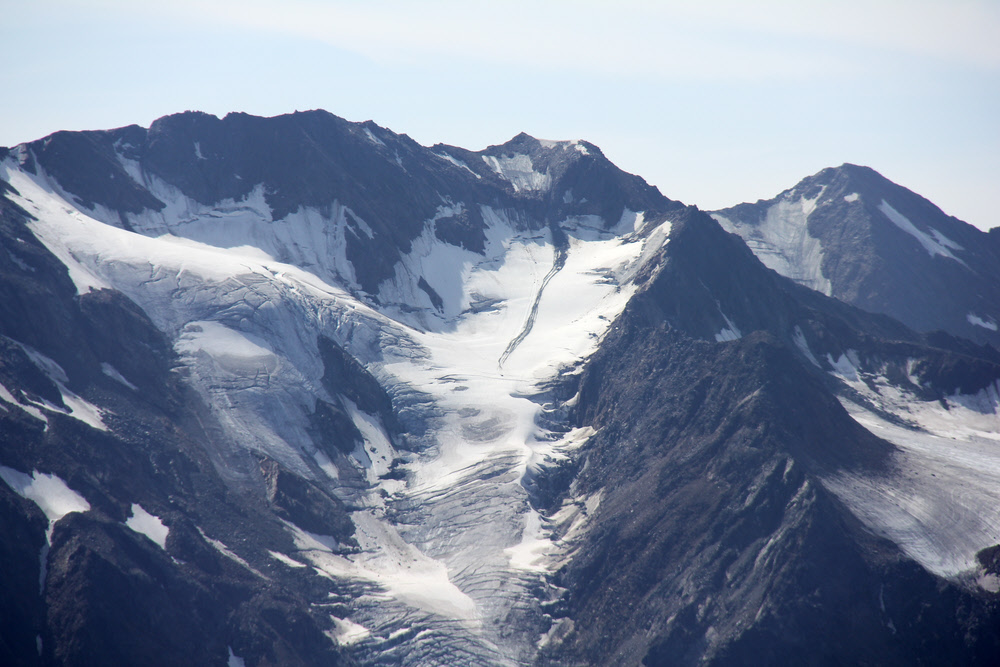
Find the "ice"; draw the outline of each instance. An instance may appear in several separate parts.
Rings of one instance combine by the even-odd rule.
[[[333,553],[330,545],[316,539],[314,535],[290,525],[301,556],[309,560],[320,571],[333,577],[369,581],[382,587],[394,598],[410,606],[442,617],[464,621],[473,626],[478,625],[476,604],[450,581],[447,568],[443,563],[427,556],[403,539],[394,526],[379,518],[372,511],[359,511],[351,515],[357,529],[355,536],[361,547],[361,554],[352,559]]]
[[[169,532],[169,528],[163,524],[159,517],[150,514],[146,511],[138,504],[133,503],[131,506],[131,513],[124,524],[132,530],[145,536],[155,543],[162,549],[166,549],[166,542]]]
[[[768,209],[764,219],[758,224],[741,223],[717,214],[711,214],[725,230],[740,235],[765,266],[808,287],[828,295],[832,292],[831,282],[822,273],[823,249],[820,240],[810,234],[808,228],[808,217],[815,210],[818,200],[822,195],[822,191],[811,199],[801,198],[793,199],[787,194]]]
[[[852,193],[845,196],[844,195],[844,200],[849,203],[853,203],[859,199],[859,194],[857,193]]]
[[[984,328],[995,332],[998,331],[998,324],[991,318],[985,319],[973,313],[967,313],[967,320],[970,324]]]
[[[932,257],[939,255],[955,260],[964,265],[963,261],[954,255],[950,250],[965,250],[961,246],[947,238],[936,229],[930,228],[930,235],[920,230],[907,218],[897,211],[883,199],[879,208],[893,224],[916,239]]]
[[[198,160],[208,160],[202,153],[201,149],[200,142],[194,142],[194,149],[195,155]]]

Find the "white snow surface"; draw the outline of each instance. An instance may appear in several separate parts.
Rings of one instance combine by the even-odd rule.
[[[883,199],[879,207],[880,211],[896,226],[916,239],[932,257],[940,255],[964,264],[962,260],[953,254],[951,250],[965,250],[962,246],[950,240],[933,227],[929,229],[929,234],[919,229],[907,218],[897,211]]]
[[[245,667],[245,662],[243,658],[235,655],[231,647],[227,646],[228,654],[227,667]]]
[[[134,299],[173,343],[190,383],[206,402],[217,429],[209,454],[223,478],[235,486],[257,484],[257,462],[249,453],[260,451],[290,470],[324,485],[353,506],[360,551],[343,553],[335,540],[287,525],[299,552],[284,556],[286,565],[300,561],[329,576],[351,579],[371,592],[356,599],[350,618],[375,636],[386,637],[405,624],[417,633],[406,650],[435,646],[446,636],[469,652],[501,665],[529,662],[538,635],[516,624],[546,573],[555,568],[587,523],[586,499],[572,502],[553,516],[541,517],[530,508],[524,478],[564,458],[590,436],[589,431],[549,432],[538,420],[560,406],[533,399],[564,373],[576,373],[634,292],[633,277],[667,240],[669,224],[650,231],[641,213],[630,212],[610,225],[592,215],[561,221],[567,246],[554,249],[550,230],[484,207],[487,243],[482,255],[440,242],[433,233],[435,220],[455,214],[464,203],[445,203],[378,293],[378,311],[358,297],[353,270],[345,255],[345,233],[372,235],[371,229],[343,206],[325,213],[303,209],[274,221],[259,186],[244,201],[199,205],[123,160],[130,174],[168,204],[166,210],[128,216],[135,233],[123,229],[116,212],[78,210],[44,174],[31,177],[10,160],[0,164],[0,175],[21,193],[14,199],[36,217],[29,229],[72,269],[79,290],[109,286]],[[402,415],[426,427],[403,434],[410,453],[396,448],[378,417],[323,389],[318,334],[329,337],[358,359],[389,391]],[[344,404],[365,442],[347,458],[368,483],[366,488],[344,482],[346,472],[315,446],[310,419],[318,400]],[[496,165],[521,188],[543,187],[546,181],[524,156]],[[265,577],[218,540],[209,540],[219,551],[261,577]],[[440,311],[417,285],[421,278],[443,299]],[[381,479],[395,461],[406,480]]]
[[[349,646],[365,639],[371,635],[371,632],[366,628],[349,620],[331,616],[331,619],[335,626],[331,637],[338,645]]]
[[[444,159],[456,166],[466,170],[476,178],[481,180],[481,176],[473,171],[466,163],[444,152],[434,154]]]
[[[530,156],[522,154],[517,154],[509,156],[482,156],[483,161],[498,175],[512,184],[515,192],[526,191],[540,191],[547,190],[551,185],[551,177],[548,172],[542,173],[535,170]]]
[[[0,476],[9,487],[19,495],[34,502],[46,516],[50,523],[50,527],[66,515],[73,512],[85,512],[90,510],[90,505],[83,496],[73,490],[58,476],[34,470],[30,475],[5,466],[0,466]]]
[[[719,311],[727,325],[715,335],[716,342],[724,342],[737,340],[742,338],[742,332],[730,319],[722,310],[720,305]]]
[[[31,416],[45,423],[47,430],[48,420],[46,415],[33,404],[29,403],[23,403],[19,400],[4,386],[0,384],[0,400],[27,412]],[[6,411],[8,409],[1,404],[0,405]]]
[[[21,347],[36,366],[47,374],[60,391],[61,397],[66,409],[61,408],[47,401],[34,402],[35,406],[67,415],[85,423],[98,430],[107,431],[107,427],[103,421],[101,409],[69,390],[65,385],[69,380],[64,370],[55,361],[26,345],[21,343]]]
[[[995,332],[998,331],[998,323],[991,318],[984,318],[972,313],[967,313],[967,321],[974,326],[978,326]]]
[[[859,394],[862,399],[899,419],[906,427],[889,421],[862,402],[841,398],[842,404],[859,424],[897,447],[889,473],[883,475],[843,472],[824,480],[824,485],[836,493],[871,529],[897,543],[906,554],[940,577],[976,577],[975,552],[1000,542],[1000,386],[995,384],[974,395],[953,394],[941,402],[920,400],[911,388],[894,385],[880,374],[861,371],[863,364],[856,352],[848,351],[835,360],[828,355],[834,374]],[[917,386],[919,379],[911,374],[910,382]]]
[[[750,224],[732,220],[720,214],[711,214],[725,230],[740,235],[757,257],[769,268],[804,285],[827,295],[832,294],[832,284],[822,273],[823,249],[820,240],[810,235],[807,224],[809,215],[815,210],[818,200],[822,195],[822,191],[810,200],[802,197],[794,199],[789,195],[784,196],[768,209],[764,219],[758,224]]]
[[[145,536],[158,545],[162,549],[166,549],[166,542],[169,532],[169,528],[163,524],[160,518],[149,513],[138,504],[133,503],[131,506],[131,512],[129,517],[125,520],[125,525],[132,530]]]

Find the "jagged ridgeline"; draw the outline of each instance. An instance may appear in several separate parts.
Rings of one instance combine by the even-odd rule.
[[[11,664],[403,665],[996,664],[1000,651],[1000,359],[995,338],[1000,289],[997,235],[977,232],[870,170],[847,165],[813,176],[777,198],[709,214],[668,199],[584,141],[540,141],[524,134],[479,152],[443,145],[424,147],[387,129],[315,111],[270,118],[184,113],[113,131],[66,132],[0,151],[0,516],[0,663]]]

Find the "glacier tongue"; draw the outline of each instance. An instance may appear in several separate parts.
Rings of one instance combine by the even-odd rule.
[[[357,552],[337,552],[333,539],[309,534],[290,523],[303,560],[327,576],[357,582],[351,620],[368,630],[351,640],[359,653],[378,645],[380,658],[407,664],[453,664],[479,656],[499,664],[521,664],[530,660],[544,628],[537,592],[566,545],[553,536],[578,533],[599,498],[570,505],[553,517],[542,517],[530,507],[525,475],[558,460],[587,439],[589,433],[539,425],[542,414],[556,415],[557,405],[541,403],[550,384],[575,373],[633,294],[635,273],[666,240],[667,227],[639,237],[632,226],[615,235],[594,217],[570,218],[551,228],[534,229],[503,211],[481,208],[488,238],[483,255],[445,244],[434,237],[433,220],[379,291],[379,310],[359,299],[341,241],[350,217],[336,207],[328,217],[305,209],[275,222],[257,199],[205,208],[160,185],[167,212],[131,217],[130,224],[147,236],[115,227],[108,212],[78,210],[41,177],[31,178],[7,161],[4,176],[20,193],[17,202],[38,218],[30,228],[69,267],[80,291],[110,286],[132,298],[171,339],[192,385],[205,400],[220,431],[209,454],[229,483],[252,489],[258,476],[252,452],[262,452],[295,473],[321,483],[355,506]],[[311,436],[309,419],[319,401],[337,400],[322,386],[323,364],[316,344],[319,334],[338,342],[388,389],[404,422],[423,424],[394,447],[381,421],[348,402],[352,419],[365,439],[364,448],[335,464]],[[361,469],[352,482],[344,481],[348,459]],[[406,481],[385,477],[395,459]],[[409,635],[405,650],[391,639]]]

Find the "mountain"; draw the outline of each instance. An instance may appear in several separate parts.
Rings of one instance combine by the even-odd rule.
[[[870,168],[847,164],[820,171],[770,200],[737,206],[712,213],[726,230],[740,235],[767,266],[802,284],[872,312],[888,314],[920,332],[939,330],[1000,348],[1000,231],[987,233],[946,214],[928,200],[888,180]]]
[[[5,663],[500,665],[844,664],[992,664],[1000,651],[1000,451],[1000,352],[945,333],[925,334],[797,284],[773,272],[716,221],[616,168],[592,143],[543,141],[524,135],[478,152],[442,145],[427,147],[372,123],[354,123],[317,111],[270,118],[183,113],[141,128],[58,134],[0,152],[0,518],[9,537],[0,548],[0,655]]]

